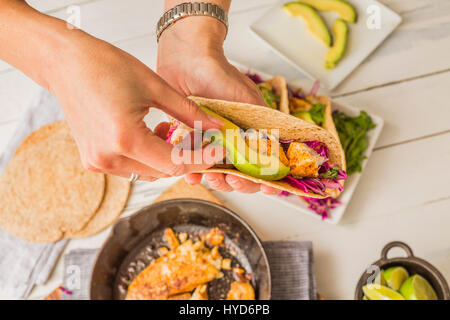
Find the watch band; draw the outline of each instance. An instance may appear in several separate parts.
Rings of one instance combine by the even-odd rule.
[[[225,10],[219,6],[215,4],[204,2],[187,2],[178,5],[164,13],[164,14],[160,19],[157,25],[156,34],[157,32],[157,42],[159,39],[164,30],[165,30],[177,21],[186,17],[193,16],[209,16],[217,19],[223,23],[226,27],[228,33],[228,16]]]

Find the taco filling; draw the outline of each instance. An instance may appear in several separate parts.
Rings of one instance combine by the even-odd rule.
[[[285,181],[294,187],[304,191],[306,193],[312,193],[326,196],[325,189],[337,189],[342,192],[343,188],[339,181],[347,179],[346,172],[336,165],[330,165],[328,161],[328,148],[322,143],[318,141],[307,141],[305,142],[294,141],[282,144],[285,151],[287,149],[286,156],[289,161],[290,168],[289,175],[285,177]]]
[[[281,100],[280,96],[277,93],[273,86],[269,83],[261,83],[257,85],[263,95],[266,105],[271,108],[277,110],[279,109],[279,104]]]
[[[289,98],[289,106],[290,114],[301,119],[322,127],[325,121],[325,110],[326,106],[321,103],[312,103],[304,99],[293,97]]]
[[[276,180],[286,182],[292,187],[298,189],[308,195],[327,197],[326,189],[331,189],[344,190],[340,182],[347,178],[346,172],[337,165],[333,165],[328,162],[329,150],[323,142],[315,141],[281,140],[274,137],[258,133],[252,132],[241,136],[250,150],[256,151],[258,157],[276,157],[286,170],[282,176],[278,175],[276,179],[271,179],[270,177],[258,176],[261,180]],[[224,168],[226,166],[231,169],[236,169],[249,175],[253,173],[248,172],[235,162],[235,158],[231,157],[227,151],[226,164],[219,164],[214,167]],[[168,137],[168,141],[175,145],[180,142],[180,136],[176,131],[181,127],[179,124],[173,123]],[[210,140],[206,143],[215,143]],[[172,137],[178,137],[173,140]]]

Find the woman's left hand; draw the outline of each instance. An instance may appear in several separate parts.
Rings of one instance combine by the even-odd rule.
[[[208,98],[247,103],[259,105],[264,105],[264,100],[259,90],[252,80],[243,74],[228,62],[224,55],[223,48],[223,43],[226,33],[226,27],[219,21],[209,17],[198,16],[180,20],[163,32],[159,42],[157,72],[164,79],[174,88],[186,96],[194,95]],[[233,175],[226,175],[219,173],[206,173],[205,178],[209,185],[215,190],[228,192],[234,190],[245,193],[253,193],[259,191],[270,194],[278,194],[278,190],[264,185],[260,185]],[[202,174],[188,174],[185,179],[192,184],[201,182]]]

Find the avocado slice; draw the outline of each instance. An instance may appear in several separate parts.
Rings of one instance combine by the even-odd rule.
[[[299,16],[304,19],[310,32],[323,42],[327,47],[331,47],[331,36],[329,31],[324,21],[314,8],[306,4],[299,2],[290,2],[283,5],[283,8],[288,15],[295,17]]]
[[[336,19],[333,26],[333,32],[335,36],[335,41],[333,46],[327,53],[325,59],[325,68],[329,69],[333,69],[339,61],[343,56],[346,50],[347,45],[348,31],[348,25],[344,20],[340,19]]]
[[[240,132],[240,128],[230,121],[220,116],[206,107],[207,106],[200,105],[199,107],[206,113],[221,119],[224,124],[220,130],[215,132],[208,132],[208,137],[214,144],[223,146],[227,151],[227,159],[231,161],[238,170],[253,177],[265,180],[279,180],[288,175],[290,168],[283,164],[278,157],[263,155],[250,148],[245,141]]]
[[[299,118],[303,120],[311,123],[315,125],[317,125],[316,124],[312,118],[310,113],[307,111],[299,111],[292,114],[292,115]]]
[[[297,0],[308,5],[309,5],[315,9],[321,11],[333,11],[337,12],[340,16],[340,18],[348,22],[355,23],[357,20],[357,14],[354,8],[351,4],[346,1],[342,0]]]

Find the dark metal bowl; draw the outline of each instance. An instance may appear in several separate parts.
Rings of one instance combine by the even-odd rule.
[[[142,209],[132,216],[118,220],[98,255],[92,272],[90,288],[90,298],[94,300],[124,299],[129,284],[139,272],[143,270],[148,264],[159,256],[157,248],[166,245],[163,238],[163,231],[168,227],[173,228],[175,232],[184,232],[195,236],[213,227],[218,227],[225,233],[225,245],[220,247],[222,256],[228,257],[245,269],[247,274],[251,274],[251,282],[254,288],[258,300],[270,300],[271,290],[270,272],[268,261],[261,243],[254,231],[235,213],[228,209],[216,204],[206,201],[194,199],[175,199],[156,203]],[[225,276],[209,286],[213,288],[211,298],[214,298],[214,294],[222,297],[229,287],[229,283],[233,281],[231,272],[224,271]]]
[[[395,266],[402,266],[408,271],[410,275],[418,274],[425,278],[431,285],[434,289],[439,300],[450,300],[450,294],[449,287],[444,277],[436,268],[426,261],[414,256],[411,248],[405,243],[399,241],[395,241],[387,244],[382,250],[381,255],[381,259],[373,263],[362,275],[357,285],[354,298],[356,300],[361,300],[363,297],[362,287],[368,283],[369,278],[374,278],[374,273],[376,270],[385,269]],[[407,257],[388,258],[387,256],[389,251],[395,247],[400,247],[406,252]]]

